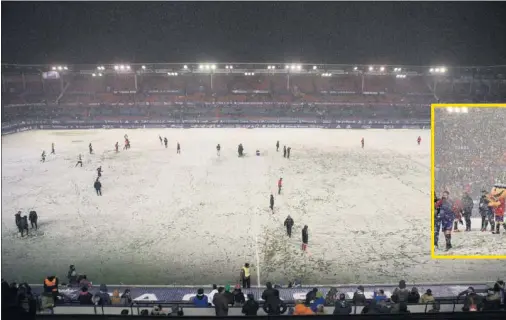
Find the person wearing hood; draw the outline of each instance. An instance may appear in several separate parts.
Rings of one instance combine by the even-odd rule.
[[[208,295],[208,300],[211,305],[214,306],[213,302],[214,296],[214,295],[218,293],[218,288],[216,284],[213,284],[212,287],[213,288],[211,292]]]
[[[310,305],[316,298],[316,293],[317,295],[318,289],[316,288],[314,288],[306,294],[306,298],[305,303],[306,305]]]
[[[267,289],[263,291],[261,298],[266,302],[275,295],[275,292],[278,292],[278,296],[279,296],[279,292],[278,290],[273,288],[271,282],[267,282],[266,285]]]
[[[342,292],[339,296],[339,300],[336,301],[334,310],[333,314],[335,315],[342,314],[350,314],[352,310],[352,306],[346,300],[346,295],[343,293]]]
[[[365,303],[366,301],[365,295],[364,292],[364,287],[359,285],[353,296],[353,303],[356,305],[361,305]]]
[[[214,295],[213,300],[212,302],[215,307],[215,312],[218,317],[228,316],[228,310],[229,310],[227,298],[223,294],[225,290],[223,287],[218,287],[218,292]]]
[[[208,307],[208,297],[204,294],[204,290],[201,288],[199,288],[195,297],[193,297],[192,301],[195,306],[200,308],[207,307]]]
[[[294,225],[294,221],[292,217],[289,215],[288,215],[284,222],[284,226],[286,227],[286,231],[288,236],[291,237],[293,225]]]
[[[107,287],[105,284],[101,284],[99,293],[95,294],[95,295],[98,299],[98,304],[101,305],[111,305],[111,299],[108,293]]]
[[[420,295],[417,288],[415,287],[414,286],[408,296],[408,300],[407,303],[414,304],[418,303],[420,299]]]
[[[247,295],[248,299],[242,308],[242,313],[246,316],[256,316],[259,309],[259,305],[257,301],[255,301],[254,296],[252,293],[250,293]]]
[[[314,315],[313,311],[308,307],[306,306],[302,300],[297,300],[296,303],[294,310],[293,315]]]
[[[426,293],[421,296],[419,303],[424,304],[434,303],[435,301],[435,299],[432,293],[431,289],[427,289]]]
[[[287,308],[287,305],[280,299],[279,295],[279,291],[276,290],[273,295],[269,300],[265,302],[263,306],[263,310],[269,315],[280,315],[286,312]]]
[[[67,275],[68,283],[71,285],[77,285],[77,273],[74,265],[70,265],[69,268]]]
[[[234,299],[234,304],[242,305],[246,302],[245,301],[244,293],[242,292],[240,284],[237,284],[235,288],[233,293]]]
[[[325,304],[326,306],[330,306],[334,305],[337,300],[337,293],[338,293],[336,288],[331,288],[327,294],[326,295],[325,300]]]
[[[230,292],[231,287],[230,285],[226,285],[225,288],[225,292],[223,294],[227,301],[228,305],[234,305],[234,295]]]
[[[311,303],[310,307],[312,311],[316,313],[317,312],[317,308],[319,305],[323,305],[325,304],[325,300],[321,291],[317,291],[316,294],[315,299],[311,301]]]
[[[82,287],[78,297],[78,301],[79,301],[81,305],[93,305],[93,300],[92,302],[93,295],[89,292],[87,287]]]

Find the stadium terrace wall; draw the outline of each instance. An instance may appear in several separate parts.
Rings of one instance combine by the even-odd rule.
[[[430,130],[430,121],[421,120],[407,121],[373,121],[369,120],[325,121],[285,120],[281,121],[270,120],[262,121],[234,120],[218,120],[214,121],[202,120],[183,120],[183,121],[171,120],[122,121],[124,120],[110,121],[77,121],[42,120],[38,121],[27,121],[2,124],[2,135],[6,135],[31,130],[70,130],[75,129],[79,130],[88,129],[137,129],[160,128],[244,128],[252,129],[255,128],[310,128],[333,129],[423,129]]]

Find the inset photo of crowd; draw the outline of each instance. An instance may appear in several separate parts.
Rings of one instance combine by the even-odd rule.
[[[504,219],[506,192],[506,104],[455,104],[451,105],[441,104],[432,104],[432,164],[434,203],[432,217],[433,243],[432,258],[493,259],[506,259],[506,226]]]

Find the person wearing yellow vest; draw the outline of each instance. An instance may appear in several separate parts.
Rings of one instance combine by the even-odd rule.
[[[241,272],[241,276],[242,284],[243,288],[250,288],[251,284],[250,277],[250,268],[249,263],[245,263],[244,267],[242,267]]]

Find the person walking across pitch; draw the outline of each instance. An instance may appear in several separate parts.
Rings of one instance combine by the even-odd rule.
[[[294,226],[294,220],[290,217],[292,216],[288,215],[284,222],[284,225],[286,228],[287,235],[291,238],[292,230],[293,224]]]
[[[279,147],[280,145],[278,140],[276,143],[276,149],[277,153],[279,151]]]
[[[286,146],[283,146],[283,157],[286,158],[287,152]]]
[[[251,280],[250,267],[249,263],[245,263],[244,267],[242,267],[240,277],[242,282],[242,286],[243,288],[247,288],[249,289],[251,285]]]
[[[102,169],[100,165],[97,169],[97,174],[99,179],[102,175]]]
[[[278,195],[282,194],[281,193],[282,186],[283,180],[281,177],[278,181]]]
[[[165,148],[168,148],[168,139],[165,137],[164,136],[163,143],[165,146]]]
[[[83,164],[82,159],[82,155],[80,154],[79,154],[77,163],[76,163],[75,167],[77,167],[79,164],[82,168]]]
[[[55,150],[54,143],[52,143],[51,150],[51,154],[55,154]]]
[[[44,150],[41,155],[41,162],[45,163],[43,162],[45,162],[46,154]]]
[[[270,208],[273,214],[274,208],[273,210],[274,206],[274,197],[272,193],[270,196]]]
[[[305,225],[302,231],[302,250],[305,251],[307,250],[308,240],[308,227],[309,226]]]
[[[115,147],[115,152],[119,152],[119,142],[116,142]]]
[[[98,196],[102,196],[101,188],[102,186],[100,182],[98,176],[94,184],[94,187]]]
[[[36,231],[38,228],[37,223],[38,217],[36,211],[33,211],[33,210],[29,212],[29,220],[31,224],[32,230],[35,226]]]
[[[216,147],[218,157],[219,156],[220,156],[221,147],[219,143]]]
[[[177,142],[177,154],[180,154],[181,153],[181,149],[180,144],[181,143]]]
[[[93,154],[92,142],[91,144],[90,142],[89,147],[89,153],[92,154]]]
[[[290,157],[291,147],[288,147],[287,150],[287,159],[291,158]]]
[[[163,144],[163,140],[160,134],[159,136],[159,140],[161,144],[162,146]]]

